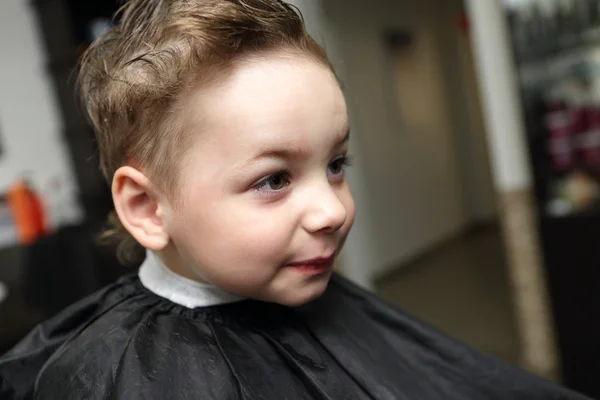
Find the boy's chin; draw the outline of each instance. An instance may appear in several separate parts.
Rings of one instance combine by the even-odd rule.
[[[275,303],[290,307],[298,307],[308,303],[320,297],[326,291],[329,281],[330,276],[328,273],[327,277],[323,277],[323,279],[313,282],[307,286],[294,290],[290,290],[282,295],[270,300]]]

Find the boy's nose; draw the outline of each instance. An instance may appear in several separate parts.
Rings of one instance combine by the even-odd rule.
[[[305,228],[308,232],[313,233],[322,232],[327,233],[331,233],[340,229],[346,221],[348,214],[345,206],[338,196],[328,184],[327,188],[323,188],[312,192],[308,200],[310,205],[307,212],[304,223]]]

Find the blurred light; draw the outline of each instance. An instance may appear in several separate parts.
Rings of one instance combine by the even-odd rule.
[[[505,5],[506,6],[510,8],[518,8],[518,7],[526,5],[531,4],[535,1],[533,0],[503,0],[503,1]]]
[[[90,24],[89,29],[90,38],[92,42],[94,41],[106,32],[112,27],[112,23],[110,19],[104,18],[94,19]]]
[[[5,300],[8,295],[8,288],[4,283],[0,282],[0,303],[1,303]]]

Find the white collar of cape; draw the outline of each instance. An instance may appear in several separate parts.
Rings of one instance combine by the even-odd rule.
[[[198,282],[184,277],[173,272],[151,251],[147,251],[147,255],[138,272],[139,278],[144,287],[155,294],[172,302],[191,309],[201,307],[205,307],[235,302],[243,300],[243,298],[224,291],[212,285]]]

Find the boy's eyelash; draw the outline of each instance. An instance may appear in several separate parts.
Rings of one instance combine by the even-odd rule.
[[[352,166],[353,162],[353,157],[348,155],[344,155],[344,156],[339,157],[331,161],[329,165],[331,165],[335,163],[341,163],[340,167],[342,167],[342,169]]]
[[[288,180],[290,175],[289,171],[282,170],[267,176],[258,182],[254,185],[253,184],[253,189],[258,192],[261,192],[263,188],[265,188],[268,184],[270,179],[276,176],[280,175],[283,179]]]
[[[354,156],[350,155],[345,155],[333,161],[342,160],[342,164],[345,166],[352,166],[354,162]]]
[[[253,185],[253,189],[258,192],[261,192],[268,185],[269,181],[272,177],[280,175],[284,179],[288,180],[290,176],[290,172],[285,170],[284,170],[271,174],[260,181]],[[347,167],[352,166],[354,161],[354,157],[350,155],[346,155],[339,157],[330,162],[330,164],[332,163],[341,161],[343,167]]]

